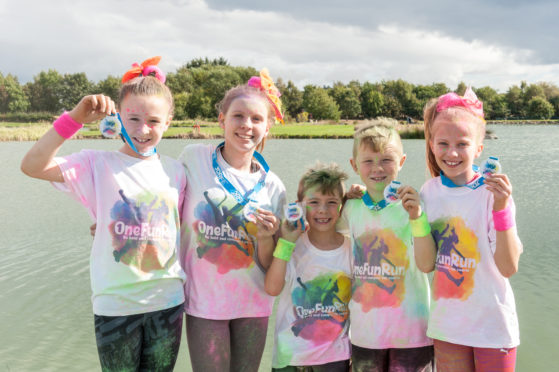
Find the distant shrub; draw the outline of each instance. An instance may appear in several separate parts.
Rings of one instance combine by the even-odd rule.
[[[0,113],[0,121],[3,122],[33,123],[42,122],[51,122],[57,117],[51,113],[45,112],[17,112],[15,113]]]

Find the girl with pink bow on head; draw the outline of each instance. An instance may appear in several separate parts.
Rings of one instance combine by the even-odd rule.
[[[272,312],[273,298],[266,293],[264,287],[264,270],[270,265],[275,241],[274,233],[279,227],[279,215],[285,203],[285,189],[281,181],[270,169],[264,158],[257,150],[261,151],[270,128],[275,120],[282,120],[279,92],[264,69],[259,76],[251,78],[248,83],[230,89],[218,106],[218,121],[224,132],[224,142],[218,145],[201,144],[187,145],[179,158],[186,168],[188,184],[182,216],[182,263],[188,278],[185,287],[186,328],[191,362],[194,371],[258,371],[265,343],[269,317]]]
[[[186,179],[183,166],[175,160],[158,154],[155,149],[170,124],[173,111],[173,97],[165,83],[165,74],[156,66],[161,57],[154,57],[134,66],[122,78],[118,104],[102,94],[85,96],[70,112],[66,112],[55,121],[52,128],[29,150],[21,164],[22,171],[31,177],[49,181],[58,189],[70,195],[85,207],[96,226],[90,258],[90,271],[96,342],[102,371],[172,371],[178,354],[182,332],[185,274],[179,262],[179,217],[185,193]],[[98,121],[108,115],[118,124],[118,132],[111,126],[111,133],[120,132],[124,143],[116,151],[84,150],[62,157],[56,156],[60,147],[86,123]]]
[[[433,177],[423,185],[420,194],[424,209],[411,223],[417,265],[424,272],[434,271],[432,287],[432,300],[427,335],[434,339],[436,371],[515,371],[516,348],[519,343],[519,330],[514,297],[508,278],[517,272],[522,247],[515,224],[515,207],[512,197],[512,185],[506,174],[481,175],[473,161],[482,154],[485,129],[483,105],[469,87],[463,97],[451,92],[427,103],[424,113],[427,165]],[[419,195],[413,201],[419,206]]]

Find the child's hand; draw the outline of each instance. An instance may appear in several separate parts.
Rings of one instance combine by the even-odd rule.
[[[89,229],[90,229],[90,235],[94,237],[95,237],[97,224],[95,223],[91,225]]]
[[[487,186],[487,190],[493,193],[494,198],[493,211],[499,211],[505,209],[507,205],[509,197],[512,195],[512,186],[506,174],[494,174],[485,178],[484,182]]]
[[[90,95],[83,97],[80,101],[69,114],[77,122],[84,124],[99,120],[108,115],[116,114],[115,103],[111,98],[102,94]]]
[[[279,230],[280,220],[270,211],[259,208],[257,213],[255,215],[257,230],[257,238],[259,239],[271,237]]]
[[[302,224],[298,221],[297,222],[295,226],[294,226],[286,220],[283,220],[281,226],[281,236],[282,238],[291,242],[295,242],[304,231],[302,228]],[[307,225],[309,224],[305,223],[305,227],[309,226]]]
[[[365,192],[366,188],[365,186],[358,184],[352,184],[350,188],[346,194],[346,198],[349,199],[358,199],[362,197],[364,192]]]
[[[409,214],[411,220],[414,220],[420,217],[422,212],[420,202],[420,197],[417,191],[413,187],[409,186],[401,186],[398,190],[398,195],[401,200],[403,206]]]

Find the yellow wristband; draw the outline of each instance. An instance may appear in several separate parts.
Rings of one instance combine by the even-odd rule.
[[[290,259],[294,248],[296,244],[292,242],[286,240],[282,238],[280,238],[277,243],[277,244],[273,253],[273,256],[280,259],[288,262]]]
[[[424,237],[431,233],[431,228],[426,215],[423,211],[422,213],[419,218],[418,218],[414,220],[410,220],[410,223],[413,237]]]

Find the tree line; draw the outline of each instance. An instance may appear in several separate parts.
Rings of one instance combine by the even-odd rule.
[[[301,91],[291,80],[277,78],[276,84],[281,93],[285,113],[290,120],[305,121],[312,119],[319,120],[364,119],[384,116],[400,119],[421,119],[423,109],[428,100],[453,90],[442,83],[434,83],[430,85],[415,85],[400,79],[373,83],[354,81],[347,83],[336,82],[329,86],[306,85]],[[85,73],[61,74],[53,68],[35,75],[32,81],[22,85],[14,74],[3,75],[0,71],[0,113],[13,116],[31,117],[33,113],[41,112],[55,115],[72,108],[85,94],[102,93],[116,101],[120,84],[120,77],[110,76],[96,83],[89,80]],[[230,87],[245,83],[250,77],[259,74],[254,67],[232,66],[222,57],[216,59],[200,58],[192,60],[172,73],[168,73],[166,83],[172,91],[175,102],[175,119],[215,119],[217,115],[215,106]],[[559,87],[552,83],[544,82],[529,84],[524,81],[517,85],[513,85],[503,94],[488,86],[473,89],[483,103],[487,120],[512,119],[547,119],[559,116]],[[462,95],[467,87],[462,81],[453,91]]]

